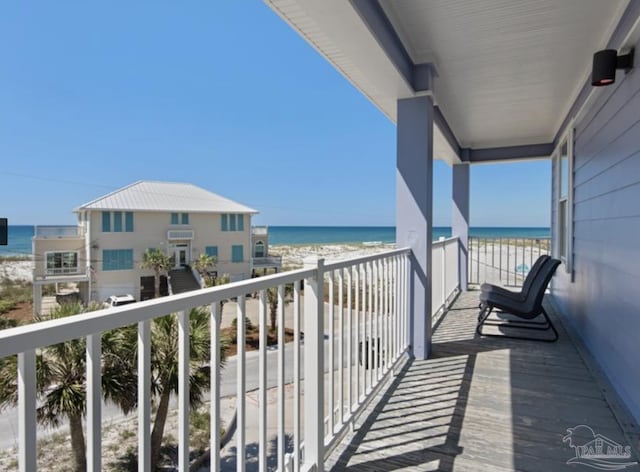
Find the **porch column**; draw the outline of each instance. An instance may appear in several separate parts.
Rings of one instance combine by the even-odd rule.
[[[459,283],[461,291],[467,291],[468,287],[468,250],[469,228],[469,211],[470,165],[465,163],[453,165],[452,180],[452,197],[453,201],[452,218],[452,236],[459,236]]]
[[[433,166],[433,121],[434,109],[431,97],[423,96],[398,100],[397,107],[397,188],[396,215],[396,240],[398,247],[408,247],[412,249],[410,269],[408,302],[410,351],[415,358],[426,359],[430,353],[431,341],[431,281],[432,213],[433,193],[432,188]]]

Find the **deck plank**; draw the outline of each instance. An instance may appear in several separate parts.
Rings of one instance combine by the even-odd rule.
[[[461,295],[434,332],[433,356],[427,361],[410,361],[373,406],[354,432],[332,453],[327,462],[327,469],[338,471],[424,471],[433,470],[456,471],[507,471],[576,470],[574,466],[565,462],[576,455],[562,439],[568,428],[581,424],[587,424],[597,432],[625,446],[625,436],[595,380],[555,315],[550,313],[560,334],[559,342],[549,343],[478,337],[475,333],[477,314],[477,292],[468,292]],[[640,470],[638,465],[625,470]]]

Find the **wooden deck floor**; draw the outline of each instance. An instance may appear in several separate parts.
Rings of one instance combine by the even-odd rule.
[[[327,463],[327,470],[366,471],[428,470],[459,471],[529,471],[598,470],[582,465],[566,463],[576,454],[568,443],[562,443],[568,429],[582,424],[624,446],[629,443],[586,365],[557,318],[551,314],[560,335],[558,343],[546,343],[478,337],[475,333],[477,313],[477,292],[468,292],[461,295],[435,331],[432,359],[409,362],[352,435],[332,454]],[[576,429],[573,445],[583,444],[593,439],[585,428]],[[624,470],[640,470],[637,464]],[[637,461],[634,454],[629,461]]]

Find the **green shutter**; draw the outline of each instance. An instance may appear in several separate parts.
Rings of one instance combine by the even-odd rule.
[[[237,227],[238,231],[244,231],[244,215],[240,214],[238,215],[237,216]]]
[[[222,214],[221,217],[221,231],[225,232],[228,231],[228,215],[226,214]]]
[[[206,246],[205,251],[206,255],[209,256],[217,257],[218,255],[218,247],[216,246]]]
[[[125,215],[125,231],[128,232],[133,232],[134,230],[134,226],[133,221],[134,223],[133,213],[131,212],[126,212]]]
[[[232,231],[236,231],[236,215],[234,214],[230,214],[229,217],[229,230]]]
[[[181,224],[186,225],[190,224],[189,223],[189,214],[187,213],[182,213],[181,216]]]
[[[126,270],[133,270],[133,249],[124,249],[122,250],[103,250],[103,271]]]
[[[243,262],[244,258],[243,257],[243,246],[241,245],[233,245],[232,248],[232,262],[237,263]]]
[[[107,211],[103,211],[102,214],[102,232],[110,232],[111,230],[111,213]]]
[[[114,232],[122,232],[122,212],[118,211],[117,211],[113,213],[114,217]]]
[[[178,213],[171,213],[171,224],[173,225],[177,225],[179,221],[179,218]]]

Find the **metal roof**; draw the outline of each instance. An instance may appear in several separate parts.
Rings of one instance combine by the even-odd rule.
[[[149,181],[139,181],[77,207],[76,211],[89,209],[134,211],[167,212],[216,213],[258,213],[256,210],[221,196],[189,183],[180,183]]]

